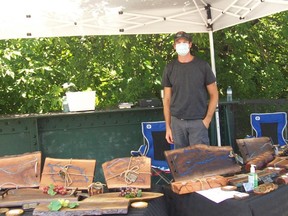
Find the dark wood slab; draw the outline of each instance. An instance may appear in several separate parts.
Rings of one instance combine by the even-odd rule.
[[[28,153],[17,155],[5,156],[0,158],[0,183],[1,189],[6,188],[18,188],[35,187],[39,187],[40,180],[41,158],[41,151],[36,152]]]
[[[225,146],[221,147],[215,146],[209,146],[202,144],[198,144],[180,149],[165,151],[165,156],[168,164],[170,168],[171,173],[175,181],[183,181],[195,178],[207,177],[209,176],[230,174],[239,173],[241,172],[241,167],[235,162],[234,158],[230,157],[230,153],[233,149],[229,146]]]
[[[1,198],[0,207],[11,207],[22,206],[26,204],[44,203],[49,204],[52,200],[59,199],[65,199],[76,202],[78,199],[78,197],[68,195],[62,196],[64,195],[58,195],[52,196],[48,194],[44,194],[41,189],[36,189],[30,188],[26,189],[22,188],[24,189],[13,189],[8,191],[8,194],[6,194]]]
[[[275,154],[272,143],[271,138],[267,137],[257,137],[255,138],[250,138],[240,139],[236,139],[236,142],[238,146],[240,152],[243,159],[244,163],[246,163],[260,155],[264,153],[270,153],[268,154],[273,155]]]
[[[151,188],[151,159],[147,157],[143,156],[135,157],[117,158],[106,162],[102,164],[102,166],[107,187],[109,188],[134,187],[136,188],[147,189]],[[131,182],[127,181],[126,177],[130,177],[135,177],[135,181]]]
[[[96,160],[78,159],[62,159],[50,158],[46,157],[44,165],[40,185],[40,189],[51,184],[64,186],[69,189],[73,189],[77,188],[81,190],[87,190],[89,185],[93,182],[96,163]]]

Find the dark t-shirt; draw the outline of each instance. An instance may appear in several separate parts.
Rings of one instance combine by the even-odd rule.
[[[194,57],[193,61],[186,63],[181,63],[177,60],[175,60],[166,65],[163,74],[162,83],[163,87],[171,87],[172,89],[171,108],[170,106],[171,115],[176,117],[180,119],[202,119],[205,117],[207,110],[207,90],[206,86],[216,81],[216,78],[209,65],[206,61],[199,59],[201,58]]]

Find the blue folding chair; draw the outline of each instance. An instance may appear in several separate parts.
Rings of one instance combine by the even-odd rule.
[[[174,149],[174,144],[170,144],[165,140],[166,128],[165,121],[156,121],[154,122],[142,122],[141,125],[144,145],[143,143],[137,151],[131,151],[131,155],[134,156],[140,155],[145,156],[151,158],[151,167],[154,174],[160,177],[156,183],[158,183],[161,179],[168,183],[172,181],[167,178],[165,174],[171,173],[163,151]]]
[[[252,134],[254,134],[253,131],[255,131],[256,135],[256,137],[262,137],[266,136],[271,138],[274,144],[277,144],[281,146],[287,145],[287,142],[284,136],[286,129],[287,131],[286,125],[287,127],[287,113],[285,112],[276,112],[272,113],[252,113],[250,116],[250,123],[252,127]]]

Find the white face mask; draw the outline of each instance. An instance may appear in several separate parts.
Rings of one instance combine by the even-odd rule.
[[[187,55],[189,53],[190,49],[190,48],[188,43],[179,43],[177,44],[176,45],[176,53],[177,51],[178,55],[183,56]]]

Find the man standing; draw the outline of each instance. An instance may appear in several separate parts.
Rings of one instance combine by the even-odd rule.
[[[218,101],[218,91],[215,76],[208,63],[193,55],[189,52],[192,46],[192,39],[190,35],[185,32],[181,31],[174,36],[174,48],[178,54],[178,58],[166,65],[163,74],[162,84],[164,88],[164,98],[163,100],[164,116],[166,124],[166,140],[170,143],[174,143],[176,148],[180,148],[195,144],[209,144],[208,128],[213,117]],[[209,96],[209,103],[208,100],[208,94]]]

